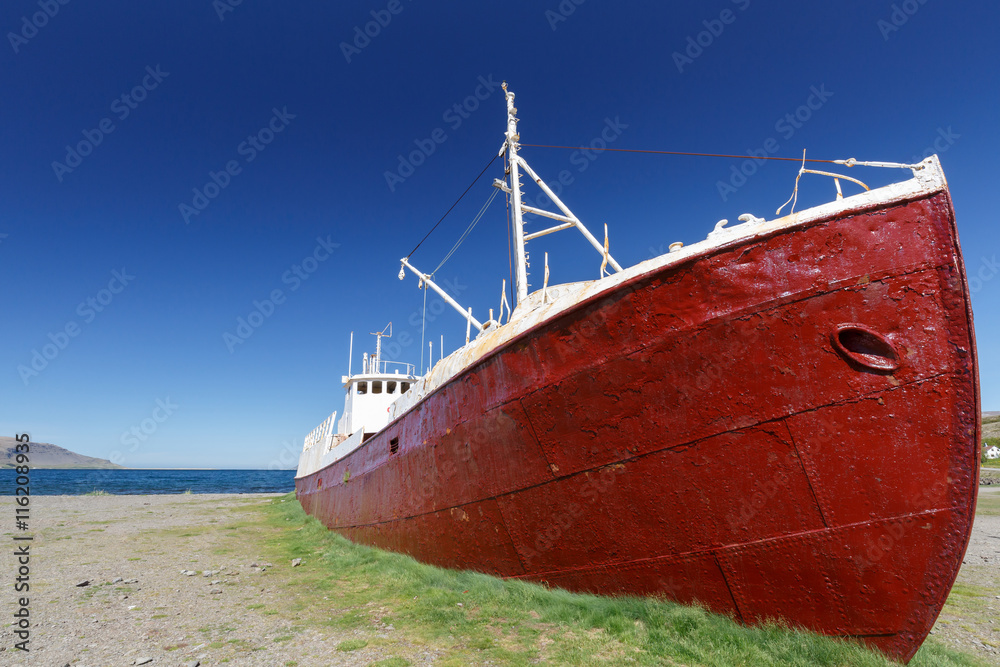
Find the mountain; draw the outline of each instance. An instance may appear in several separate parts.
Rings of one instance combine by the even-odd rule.
[[[29,442],[29,468],[100,468],[105,469],[122,467],[107,460],[81,455],[48,443]],[[0,436],[0,468],[11,468],[17,465],[15,458],[17,453],[15,449],[18,443],[14,438]]]

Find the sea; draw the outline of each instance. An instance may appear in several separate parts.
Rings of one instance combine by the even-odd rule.
[[[128,494],[146,495],[151,494],[211,494],[268,493],[283,494],[294,490],[294,470],[156,469],[46,469],[30,469],[28,474],[30,495],[80,495],[97,492],[119,495]],[[15,469],[0,469],[0,495],[13,496],[18,485],[18,474]]]

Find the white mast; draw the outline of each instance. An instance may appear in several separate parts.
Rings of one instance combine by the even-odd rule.
[[[607,239],[603,245],[593,236],[585,226],[534,171],[523,158],[518,155],[519,141],[514,93],[508,91],[504,81],[502,87],[506,95],[508,118],[506,139],[501,151],[506,150],[511,181],[509,189],[498,178],[493,185],[510,193],[514,228],[517,305],[528,297],[528,282],[527,278],[528,256],[526,252],[526,242],[567,228],[576,227],[603,258],[601,274],[603,278],[605,268],[609,263],[617,272],[623,269],[608,252]],[[556,213],[522,204],[521,199],[522,195],[519,174],[522,168],[562,213]],[[524,234],[523,219],[524,212],[553,219],[563,224],[528,234]]]
[[[517,298],[517,305],[526,299],[528,294],[527,269],[527,257],[525,251],[525,245],[522,214],[521,195],[521,184],[519,178],[519,165],[517,152],[519,137],[516,126],[517,122],[516,111],[514,104],[514,93],[507,91],[507,86],[505,81],[502,86],[506,96],[508,115],[508,121],[506,137],[506,145],[508,162],[511,178],[511,193],[515,248],[515,262]]]
[[[382,372],[380,368],[381,356],[381,337],[392,337],[392,324],[391,322],[380,332],[371,332],[370,335],[374,335],[377,337],[376,350],[373,360],[374,370],[370,370],[367,372],[378,373]],[[388,330],[389,334],[386,334],[386,330]]]

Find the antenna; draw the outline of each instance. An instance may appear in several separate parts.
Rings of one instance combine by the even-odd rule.
[[[353,354],[353,330],[350,334],[349,355],[349,360],[348,377],[350,377],[352,373],[351,372],[351,365]]]
[[[376,350],[373,360],[374,364],[374,372],[377,373],[381,372],[380,370],[381,354],[381,337],[392,337],[392,322],[390,322],[381,332],[370,332],[370,335],[374,335],[377,337]],[[386,330],[388,330],[389,334],[386,334]]]

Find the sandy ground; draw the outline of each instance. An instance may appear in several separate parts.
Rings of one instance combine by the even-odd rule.
[[[35,496],[31,502],[31,542],[14,542],[14,529],[0,536],[6,543],[0,563],[1,600],[4,617],[18,608],[13,587],[16,576],[15,547],[30,543],[30,654],[15,650],[14,626],[5,625],[0,632],[0,665],[102,666],[133,665],[293,665],[370,664],[391,655],[405,655],[414,665],[434,662],[433,652],[394,636],[390,650],[383,646],[346,653],[335,650],[339,642],[356,638],[352,632],[298,625],[294,602],[281,584],[294,575],[290,563],[269,563],[254,550],[261,540],[248,520],[247,508],[272,496],[248,495],[97,496]],[[932,633],[939,641],[1000,665],[1000,627],[994,625],[994,609],[1000,609],[1000,515],[977,516],[974,533],[957,582],[977,592],[965,605],[947,606]],[[15,517],[13,498],[0,498],[0,516]],[[1000,498],[1000,487],[983,487],[980,492]]]
[[[1000,664],[1000,515],[978,512],[974,524],[973,531],[953,593],[931,632],[931,636],[950,647],[972,654],[989,663]],[[995,508],[1000,497],[1000,486],[980,487],[979,508]],[[960,596],[955,593],[967,591],[971,594]]]

